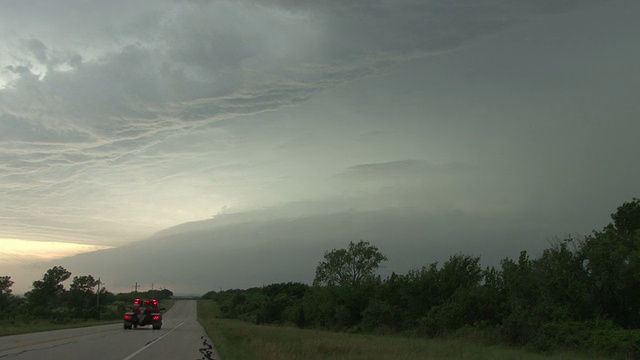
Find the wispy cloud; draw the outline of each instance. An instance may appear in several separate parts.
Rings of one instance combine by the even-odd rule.
[[[507,4],[501,1],[489,0],[465,4],[443,4],[438,1],[376,1],[359,4],[336,2],[200,2],[183,3],[161,2],[151,14],[146,6],[134,7],[117,30],[108,27],[109,21],[119,15],[112,8],[103,20],[96,20],[114,40],[94,39],[91,32],[80,46],[39,37],[46,28],[34,29],[34,37],[21,40],[13,60],[4,59],[4,67],[17,77],[0,94],[0,110],[24,121],[42,123],[46,127],[86,134],[99,138],[117,135],[122,131],[139,134],[156,129],[176,126],[172,119],[185,122],[214,120],[242,114],[250,114],[297,103],[324,89],[390,68],[407,59],[453,48],[477,38],[550,11],[572,7],[563,2],[555,6],[526,1]],[[67,18],[61,17],[52,21],[64,22]]]

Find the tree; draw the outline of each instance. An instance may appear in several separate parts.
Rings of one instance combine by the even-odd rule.
[[[62,283],[70,277],[71,273],[61,266],[55,266],[47,271],[43,276],[42,280],[33,281],[33,290],[25,294],[31,306],[36,309],[35,314],[40,315],[47,316],[51,314],[51,309],[60,304],[62,295],[66,292]]]
[[[378,269],[382,261],[388,261],[387,257],[379,252],[378,248],[365,241],[361,240],[357,243],[349,242],[348,249],[335,249],[325,252],[324,257],[324,261],[320,262],[316,269],[316,275],[314,281],[315,286],[328,285],[355,286],[361,284],[364,280],[372,278],[374,271]]]
[[[442,303],[447,300],[460,288],[467,288],[477,286],[480,282],[482,278],[482,270],[479,264],[481,258],[462,254],[457,254],[450,257],[448,261],[444,263],[442,268],[437,273],[437,283],[438,295]]]
[[[585,237],[580,244],[579,252],[588,275],[593,300],[598,306],[597,313],[601,316],[611,318],[621,327],[640,327],[640,314],[637,310],[640,306],[640,251],[640,199],[635,199],[631,202],[627,202],[620,206],[615,213],[611,215],[613,222],[604,227],[602,231],[595,231],[590,235]]]
[[[74,276],[73,280],[70,286],[70,291],[82,293],[93,293],[93,289],[98,285],[99,280],[95,279],[90,275],[83,276]]]
[[[616,209],[618,210],[610,216],[614,222],[612,225],[620,232],[631,232],[635,231],[640,230],[640,199],[635,198],[630,202],[626,202]]]
[[[10,306],[14,301],[14,297],[13,297],[11,288],[14,283],[9,276],[0,276],[0,319],[4,318],[10,311]]]
[[[89,274],[85,276],[75,276],[70,286],[70,289],[68,293],[68,304],[72,310],[73,315],[79,318],[83,317],[86,318],[97,315],[95,309],[96,299],[96,295],[93,289],[98,285],[99,281]]]
[[[11,279],[11,277],[9,276],[0,276],[0,297],[3,298],[7,296],[10,296],[12,292],[11,288],[14,283]]]
[[[173,296],[173,292],[171,290],[167,289],[164,289],[159,291],[158,290],[156,298],[161,299],[169,299]]]

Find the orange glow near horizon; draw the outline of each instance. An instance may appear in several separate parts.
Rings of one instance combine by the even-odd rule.
[[[57,259],[75,255],[81,253],[110,248],[110,246],[89,245],[85,244],[58,242],[47,242],[13,239],[0,239],[0,259],[12,262],[34,261],[49,260]]]

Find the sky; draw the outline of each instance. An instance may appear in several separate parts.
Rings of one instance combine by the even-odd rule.
[[[73,267],[74,274],[103,275],[112,289],[124,289],[134,282],[157,283],[188,293],[290,280],[310,281],[323,251],[362,238],[372,241],[391,258],[385,269],[401,272],[434,261],[442,261],[455,252],[474,252],[490,263],[523,250],[540,251],[554,238],[587,233],[605,226],[616,207],[640,195],[640,168],[638,158],[640,71],[640,24],[635,20],[640,4],[633,0],[470,0],[448,1],[430,0],[316,1],[308,0],[168,1],[13,1],[0,2],[0,276],[13,276],[15,293],[22,293],[53,264]],[[215,254],[218,273],[238,265],[237,276],[209,279],[198,266],[177,277],[152,271],[134,276],[115,265],[123,253],[161,240],[183,255],[165,258],[177,272],[198,253]]]

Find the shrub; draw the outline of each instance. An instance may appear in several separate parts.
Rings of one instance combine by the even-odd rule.
[[[392,308],[386,303],[379,300],[372,300],[362,314],[361,326],[363,330],[372,332],[381,329],[389,329],[394,322],[394,313]]]

